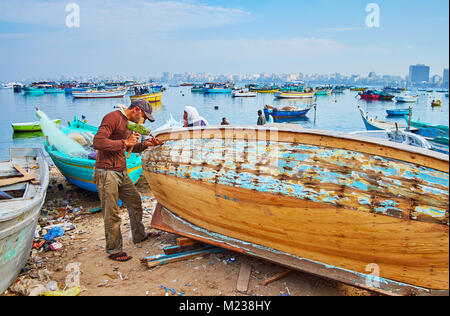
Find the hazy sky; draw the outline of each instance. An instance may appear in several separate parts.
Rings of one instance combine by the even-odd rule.
[[[432,74],[442,75],[443,68],[448,67],[449,51],[449,0],[366,0],[240,0],[191,1],[109,0],[105,1],[91,0],[58,1],[54,0],[0,0],[0,81],[17,80],[34,77],[50,77],[88,75],[116,75],[159,76],[165,71],[177,73],[192,72],[206,72],[218,74],[277,72],[292,73],[354,73],[367,75],[370,70],[380,74],[406,75],[410,64],[422,63],[430,65]],[[66,6],[71,2],[80,7],[80,27],[66,27]],[[366,5],[376,3],[380,10],[380,27],[369,28],[366,24]]]

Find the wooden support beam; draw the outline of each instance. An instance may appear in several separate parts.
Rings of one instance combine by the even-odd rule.
[[[165,247],[163,250],[166,255],[170,255],[173,254],[186,252],[201,248],[205,248],[206,246],[205,244],[198,242],[197,243],[190,245],[184,246],[180,246],[176,245],[176,246]]]
[[[289,269],[280,273],[268,278],[259,284],[265,286],[273,282],[283,278],[289,275],[294,271]]]
[[[223,249],[210,246],[201,249],[194,250],[177,254],[168,255],[162,254],[144,258],[141,261],[146,264],[150,268],[166,264],[185,260],[199,256],[212,253],[218,253],[224,251]]]
[[[250,264],[242,263],[240,269],[239,275],[237,283],[237,291],[242,292],[247,292],[252,268]]]
[[[198,243],[199,243],[199,241],[192,239],[184,237],[179,237],[181,238],[177,238],[177,245],[181,247],[183,246],[187,246],[192,245]]]

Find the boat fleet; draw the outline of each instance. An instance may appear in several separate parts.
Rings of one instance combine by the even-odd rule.
[[[295,125],[265,126],[212,126],[197,128],[173,128],[156,132],[154,136],[164,141],[162,145],[138,155],[132,154],[127,161],[128,173],[135,184],[144,175],[159,204],[152,218],[152,227],[281,264],[287,267],[386,294],[401,295],[448,295],[448,233],[449,185],[448,126],[430,124],[412,119],[412,109],[387,109],[387,115],[401,118],[402,122],[384,121],[358,108],[367,131],[344,133],[304,129]],[[32,235],[48,184],[48,166],[40,149],[11,149],[11,161],[1,165],[0,206],[0,258],[4,264],[0,265],[0,292],[8,287],[23,267],[31,250]],[[92,147],[92,140],[98,128],[76,118],[60,131],[87,150],[83,155],[69,155],[51,138],[45,140],[44,148],[59,171],[71,184],[88,191],[98,191],[92,179],[96,154]],[[240,89],[229,83],[192,85],[191,93],[229,94],[233,97],[256,97],[259,93],[274,94],[274,98],[311,98],[343,92],[347,87],[306,87],[302,85],[268,86],[250,85]],[[74,97],[99,98],[130,93],[130,99],[156,100],[165,91],[162,86],[136,84],[128,86],[118,84],[106,87],[77,85],[66,87]],[[318,105],[312,102],[304,107],[291,106],[277,107],[269,105],[264,106],[264,115],[278,121],[303,118]],[[374,278],[367,273],[367,262],[376,262],[380,269],[375,283],[366,283]],[[13,129],[39,130],[38,122],[13,124]],[[357,93],[389,99],[387,90],[381,94],[364,88]],[[53,91],[63,89],[46,84],[31,88]],[[276,138],[261,141],[256,135],[270,135],[276,131]],[[43,118],[42,112],[36,111],[37,117]],[[447,144],[447,152],[439,146]]]

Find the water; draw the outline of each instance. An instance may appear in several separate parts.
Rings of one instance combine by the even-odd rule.
[[[42,147],[44,140],[41,133],[27,134],[14,134],[10,123],[32,122],[38,120],[35,114],[36,106],[52,119],[58,118],[62,119],[61,125],[65,125],[76,116],[80,119],[84,114],[89,124],[97,126],[101,123],[103,116],[114,109],[117,104],[131,104],[128,94],[124,98],[110,99],[75,99],[71,96],[62,94],[35,96],[31,96],[15,93],[9,89],[0,89],[0,161],[9,160],[9,147]],[[289,105],[296,105],[300,106],[308,104],[312,100],[275,100],[273,94],[260,94],[253,98],[233,98],[229,95],[215,94],[207,95],[190,92],[190,87],[169,87],[164,93],[161,103],[154,105],[154,112],[155,123],[146,123],[153,131],[170,119],[171,113],[176,121],[182,121],[184,107],[188,105],[197,107],[200,115],[206,118],[211,125],[220,124],[222,117],[226,117],[230,124],[249,125],[255,125],[257,120],[257,111],[263,109],[265,104],[281,107]],[[403,119],[395,118],[386,118],[385,110],[395,107],[395,102],[385,101],[365,101],[354,97],[359,93],[347,90],[342,94],[317,97],[317,111],[311,110],[308,114],[306,119],[295,123],[307,128],[346,132],[366,130],[357,107],[359,105],[372,116],[376,116],[380,119],[405,123]],[[413,105],[413,118],[429,123],[449,125],[449,99],[442,93],[431,93],[419,92],[420,97],[417,103]],[[434,98],[442,100],[442,107],[431,108],[431,102]]]

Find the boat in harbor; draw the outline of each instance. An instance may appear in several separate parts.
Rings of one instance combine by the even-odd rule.
[[[378,118],[370,116],[366,113],[358,106],[359,110],[365,126],[367,130],[403,130],[408,129],[408,125],[404,125],[394,122],[379,120]],[[418,129],[411,126],[408,131],[414,131]]]
[[[81,99],[96,98],[123,98],[128,91],[128,87],[125,88],[120,88],[112,90],[89,90],[82,92],[76,92],[72,91],[72,96],[75,98]]]
[[[144,174],[158,204],[152,219],[152,227],[276,263],[280,265],[381,293],[396,295],[448,295],[449,287],[449,175],[449,159],[446,155],[402,144],[332,131],[322,131],[291,127],[242,126],[174,128],[154,134],[165,143],[143,153]],[[372,273],[374,267],[378,273],[375,277]]]
[[[395,101],[399,103],[412,103],[417,102],[418,98],[418,96],[412,96],[405,95],[401,96],[397,96],[395,97]]]
[[[22,88],[22,92],[23,90],[24,94],[29,95],[36,96],[40,96],[45,94],[45,89],[40,87],[28,86],[26,86]]]
[[[194,93],[203,93],[204,91],[204,86],[202,85],[195,85],[191,88],[191,92]]]
[[[256,97],[257,95],[257,93],[255,92],[249,91],[246,89],[242,89],[238,90],[234,90],[232,93],[232,97]]]
[[[359,87],[352,87],[351,86],[350,91],[359,91],[364,92],[368,89],[367,88]]]
[[[386,112],[388,116],[402,116],[409,115],[409,108],[395,108],[393,109],[387,109]]]
[[[231,94],[233,90],[233,85],[229,83],[222,84],[212,83],[208,83],[210,84],[206,84],[204,87],[203,93],[208,94]]]
[[[306,90],[305,90],[302,92],[292,91],[288,92],[284,92],[278,91],[280,92],[275,92],[274,97],[280,99],[295,99],[312,98],[316,95],[316,91]]]
[[[359,93],[358,96],[363,100],[373,101],[374,100],[378,100],[380,99],[380,95],[373,90],[366,90],[366,91]]]
[[[322,95],[331,95],[331,94],[333,90],[332,88],[318,88],[317,90],[316,88],[315,95],[321,96]]]
[[[49,179],[49,170],[47,161],[41,149],[35,148],[10,148],[10,161],[0,163],[0,285],[0,293],[2,293],[14,282],[21,271],[26,264],[31,252],[32,244],[40,212],[46,196]]]
[[[431,102],[431,106],[433,107],[437,107],[442,105],[442,101],[440,100],[434,100]]]
[[[44,93],[47,94],[56,94],[65,93],[65,89],[63,89],[55,87],[45,87],[44,89]]]
[[[264,113],[267,119],[268,119],[271,115],[275,122],[277,121],[284,120],[291,120],[299,118],[304,118],[307,114],[316,104],[311,104],[303,108],[301,108],[293,106],[287,106],[279,109],[275,107],[268,105],[267,104],[264,108]]]
[[[91,192],[98,192],[97,188],[94,182],[93,176],[94,172],[95,158],[87,156],[83,157],[72,156],[60,151],[53,146],[50,139],[48,143],[45,144],[45,149],[55,165],[61,173],[69,182],[78,187]],[[80,136],[83,140],[88,139],[93,139],[98,130],[98,128],[76,118],[66,127],[62,128],[63,133],[69,136],[74,135]],[[141,159],[139,155],[132,153],[128,159],[127,157],[127,171],[132,181],[136,184],[139,180],[142,174]]]
[[[13,123],[11,124],[14,131],[15,132],[32,132],[41,131],[41,126],[39,121],[35,121],[37,122],[19,123]],[[57,119],[53,120],[54,123],[59,125],[61,123],[61,119]]]
[[[260,93],[273,93],[278,92],[281,88],[277,86],[253,86],[249,88],[251,90],[249,91]]]

